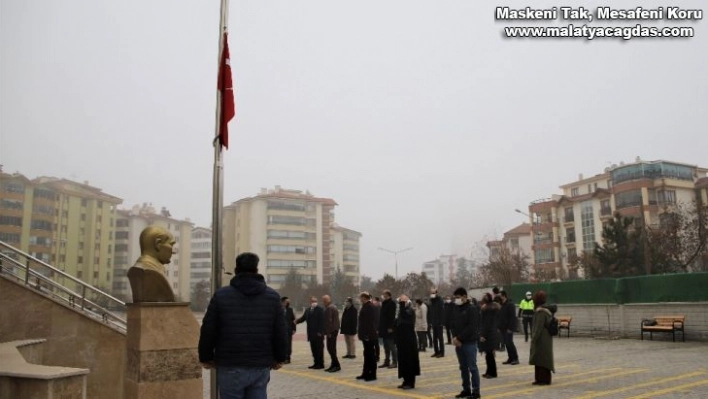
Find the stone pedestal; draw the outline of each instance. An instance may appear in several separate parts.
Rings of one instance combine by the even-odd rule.
[[[198,360],[197,348],[199,336],[199,325],[189,308],[189,303],[144,303],[127,304],[127,348],[124,384],[124,399],[177,399],[181,398],[188,399],[201,398],[203,394],[202,368]]]

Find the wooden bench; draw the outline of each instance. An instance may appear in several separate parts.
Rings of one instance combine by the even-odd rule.
[[[650,333],[650,340],[653,340],[653,332],[660,332],[671,333],[673,338],[673,342],[677,341],[675,338],[677,330],[682,332],[682,341],[685,342],[685,333],[684,328],[685,316],[681,315],[676,316],[657,316],[653,318],[655,325],[647,325],[643,319],[641,326],[641,340],[643,340],[643,335],[645,331]]]
[[[572,317],[570,316],[555,316],[558,321],[558,326],[559,332],[558,336],[560,337],[561,335],[560,331],[564,329],[568,330],[567,331],[567,336],[569,339],[570,328]]]

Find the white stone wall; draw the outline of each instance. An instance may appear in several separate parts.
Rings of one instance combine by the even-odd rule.
[[[656,316],[684,315],[686,319],[685,323],[686,339],[691,341],[702,340],[708,340],[708,302],[694,302],[687,303],[626,304],[622,305],[610,304],[578,304],[558,305],[556,316],[569,316],[573,317],[571,325],[571,339],[573,335],[595,336],[600,337],[609,335],[627,338],[640,338],[640,327],[642,319],[651,319]],[[671,335],[664,333],[655,334],[655,339],[670,339]],[[680,333],[677,333],[677,341],[681,339]],[[645,333],[646,340],[649,334]]]

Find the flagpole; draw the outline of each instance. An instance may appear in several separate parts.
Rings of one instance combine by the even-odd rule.
[[[213,142],[214,148],[213,187],[212,220],[212,265],[211,294],[213,295],[222,285],[222,273],[223,269],[222,248],[222,223],[223,195],[223,164],[222,155],[223,149],[219,139],[221,131],[222,109],[222,95],[220,90],[216,90],[217,94],[216,100],[215,138]],[[220,17],[218,49],[218,59],[217,64],[221,69],[221,60],[224,44],[223,36],[227,29],[228,21],[229,0],[221,0],[220,11]],[[216,368],[210,369],[210,399],[218,399],[218,391],[216,375]]]

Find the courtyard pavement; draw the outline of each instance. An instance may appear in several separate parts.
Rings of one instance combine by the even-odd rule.
[[[555,337],[554,342],[556,372],[553,376],[553,384],[545,387],[532,386],[534,368],[528,365],[529,344],[524,342],[523,336],[514,336],[522,364],[513,366],[500,364],[506,360],[506,352],[497,353],[498,378],[480,381],[482,398],[561,398],[565,399],[616,398],[708,398],[708,342],[671,342],[670,338],[658,335],[651,341]],[[357,359],[340,359],[345,352],[343,337],[339,337],[338,353],[343,370],[337,373],[327,373],[321,370],[314,371],[307,368],[312,362],[308,344],[302,335],[298,334],[294,343],[293,362],[282,369],[272,372],[267,396],[272,399],[284,398],[353,399],[413,398],[422,399],[452,398],[461,391],[459,371],[453,346],[446,346],[445,358],[433,359],[430,351],[420,354],[422,375],[417,378],[416,389],[405,392],[396,388],[401,383],[395,369],[379,369],[377,382],[363,382],[354,379],[361,371],[363,360],[361,343],[357,341]],[[480,356],[477,363],[482,374],[485,370],[484,357]],[[205,372],[205,398],[208,398],[209,373]],[[325,351],[326,362],[329,367],[329,359]]]

